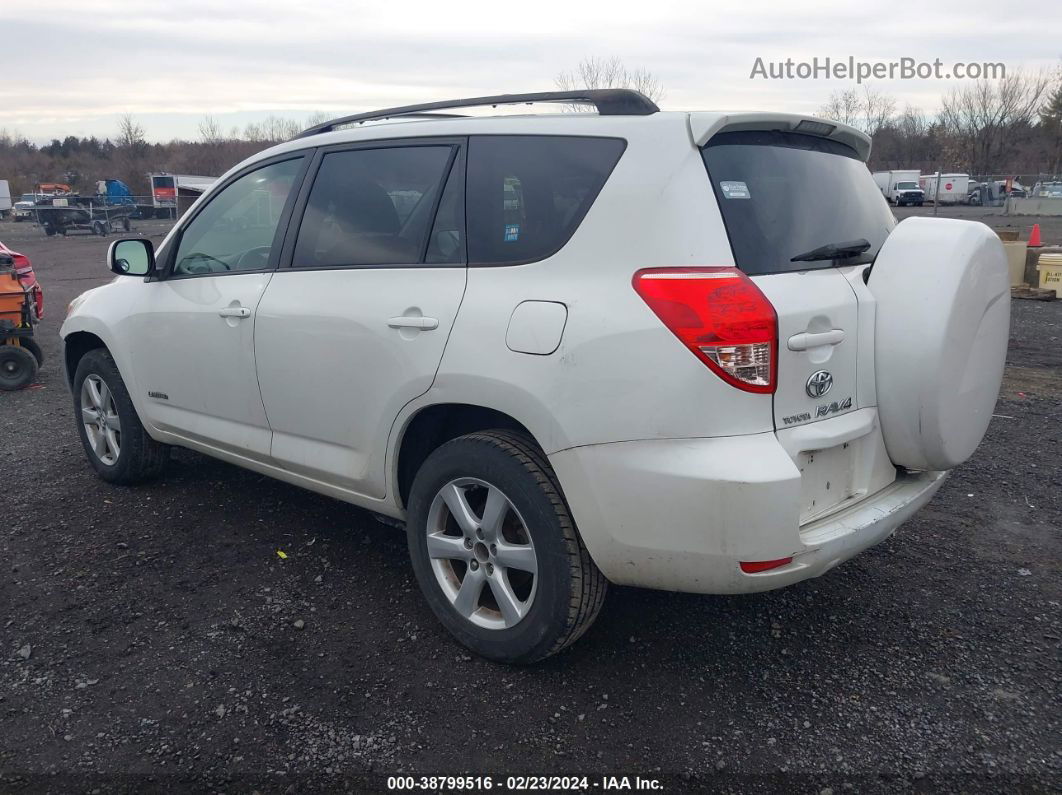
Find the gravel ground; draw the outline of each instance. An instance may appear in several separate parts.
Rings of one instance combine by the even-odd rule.
[[[108,278],[102,261],[107,241],[86,236],[47,240],[29,225],[2,224],[0,238],[32,257],[47,291],[48,317],[39,330],[48,359],[36,388],[0,395],[0,437],[8,474],[0,501],[0,750],[0,791],[299,791],[383,789],[387,774],[577,774],[591,777],[625,774],[660,778],[669,791],[1055,791],[1062,775],[1059,669],[1062,590],[1062,303],[1015,302],[1009,365],[996,417],[975,460],[956,471],[932,503],[883,544],[819,579],[777,592],[741,597],[706,597],[614,588],[595,627],[570,651],[530,670],[500,667],[469,656],[449,639],[418,596],[401,533],[357,509],[188,452],[178,452],[165,480],[135,489],[108,486],[84,462],[58,360],[57,330],[69,299]],[[164,223],[141,224],[145,234],[162,235]]]

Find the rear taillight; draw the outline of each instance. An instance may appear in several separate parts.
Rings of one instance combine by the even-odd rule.
[[[734,267],[643,268],[634,275],[633,284],[635,290],[665,325],[695,355],[727,382],[743,390],[760,393],[773,393],[776,385],[777,341],[777,318],[774,308],[752,280]]]

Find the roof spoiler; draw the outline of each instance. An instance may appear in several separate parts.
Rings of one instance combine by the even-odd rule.
[[[699,147],[705,145],[710,138],[719,133],[749,130],[775,130],[785,132],[794,132],[827,138],[841,142],[854,149],[861,160],[865,162],[869,157],[871,149],[871,140],[869,136],[850,126],[831,120],[794,114],[761,112],[723,113],[694,113],[689,116],[690,133],[694,143]]]

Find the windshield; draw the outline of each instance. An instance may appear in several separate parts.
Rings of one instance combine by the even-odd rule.
[[[908,181],[903,182],[898,182],[896,185],[897,189],[904,190],[909,190],[918,188],[918,185],[914,182]]]
[[[775,273],[871,262],[896,222],[867,168],[850,147],[826,138],[773,131],[749,131],[718,134],[703,149],[703,158],[721,210],[737,266],[747,274]],[[846,243],[865,239],[870,247],[857,255],[835,260],[790,262],[793,257],[829,245]]]
[[[29,202],[34,202],[35,200],[34,194],[22,194],[20,201]]]

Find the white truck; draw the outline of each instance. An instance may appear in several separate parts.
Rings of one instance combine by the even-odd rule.
[[[6,218],[13,208],[9,184],[7,180],[0,180],[0,219]]]
[[[874,172],[873,177],[875,182],[879,189],[888,201],[898,206],[904,206],[910,204],[921,206],[925,200],[925,195],[919,184],[919,170],[891,170]]]
[[[947,173],[942,174],[938,172],[933,174],[921,175],[918,181],[925,194],[925,201],[934,201],[940,204],[953,204],[966,203],[968,199],[970,180],[969,174]]]

